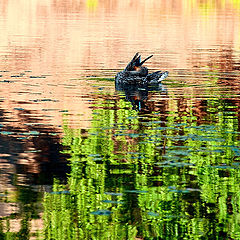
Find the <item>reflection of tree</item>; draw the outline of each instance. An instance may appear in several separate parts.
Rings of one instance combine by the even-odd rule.
[[[238,136],[235,132],[238,125],[238,118],[232,119],[223,114],[225,101],[215,100],[197,101],[195,106],[199,111],[191,110],[194,100],[189,103],[185,97],[176,98],[174,102],[176,111],[154,112],[146,114],[133,110],[130,102],[120,99],[116,102],[111,96],[96,100],[91,129],[87,130],[73,130],[65,123],[65,136],[62,143],[69,147],[67,152],[70,156],[71,172],[66,186],[56,182],[53,193],[46,193],[44,203],[45,239],[59,239],[63,236],[67,239],[133,239],[138,238],[149,239],[154,238],[167,239],[202,238],[213,239],[219,235],[235,239],[238,235],[238,203],[239,199],[238,184],[240,179],[239,170],[234,164],[239,157],[238,142]],[[113,213],[101,212],[97,210],[108,210]],[[231,231],[226,227],[231,225]],[[158,105],[157,100],[154,105]]]
[[[194,68],[198,69],[201,68],[205,68],[207,67],[210,72],[228,72],[228,74],[232,74],[233,71],[239,70],[239,62],[237,57],[236,57],[234,49],[232,45],[230,45],[234,43],[228,43],[227,47],[223,48],[204,49],[200,48],[192,51],[191,61]]]
[[[40,119],[35,117],[37,113],[33,111],[24,110],[20,110],[18,115],[19,121],[24,124],[18,126],[4,125],[1,136],[3,140],[2,142],[6,142],[5,146],[2,147],[2,154],[10,154],[10,162],[14,164],[19,174],[26,174],[26,178],[27,177],[31,178],[31,174],[36,180],[36,184],[41,178],[49,184],[51,181],[51,179],[45,178],[40,174],[50,174],[54,176],[60,177],[66,173],[64,164],[65,160],[64,155],[60,153],[62,149],[62,146],[59,142],[59,137],[57,134],[55,129],[49,126],[48,128],[42,124]],[[2,122],[8,122],[8,119],[3,118],[5,117],[3,112]],[[63,168],[59,168],[59,164],[63,164]],[[58,167],[55,166],[56,163]],[[23,183],[26,184],[27,182]],[[32,184],[32,178],[31,181]]]
[[[1,176],[1,192],[6,192],[6,198],[7,202],[2,210],[1,223],[1,233],[4,239],[8,236],[12,236],[21,239],[29,239],[30,235],[31,223],[32,219],[39,219],[40,208],[38,203],[40,195],[38,192],[40,189],[39,185],[51,185],[53,175],[61,179],[65,176],[67,169],[66,163],[64,155],[60,153],[62,147],[59,142],[59,138],[54,127],[43,125],[37,112],[19,109],[17,117],[17,124],[11,119],[8,118],[9,114],[1,109],[0,153],[2,169]],[[11,208],[12,204],[18,205],[15,209]],[[35,188],[31,187],[35,184]]]

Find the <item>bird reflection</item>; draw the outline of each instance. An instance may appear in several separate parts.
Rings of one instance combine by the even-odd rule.
[[[115,88],[117,91],[124,92],[126,97],[127,102],[128,100],[132,105],[134,110],[139,111],[149,111],[150,106],[149,101],[154,94],[156,92],[161,93],[159,94],[167,96],[167,88],[163,85],[164,84],[158,83],[154,85],[147,85],[149,84],[143,85],[137,85],[123,83],[119,83],[115,82]]]

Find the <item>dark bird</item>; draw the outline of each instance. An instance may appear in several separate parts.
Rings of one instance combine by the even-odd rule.
[[[115,77],[115,82],[118,84],[129,84],[140,85],[157,84],[161,82],[163,80],[168,76],[168,72],[167,71],[161,72],[163,71],[157,71],[150,74],[148,72],[148,68],[142,65],[146,62],[146,61],[152,57],[154,55],[151,55],[142,61],[141,60],[141,55],[138,54],[140,53],[136,53],[132,60],[130,61],[124,70],[118,73]]]

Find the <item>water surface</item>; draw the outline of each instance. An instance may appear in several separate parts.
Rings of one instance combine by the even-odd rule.
[[[240,133],[239,69],[240,43],[240,2],[231,0],[221,1],[137,1],[85,1],[6,1],[0,4],[1,15],[0,20],[1,38],[0,53],[0,167],[0,238],[5,239],[201,239],[240,239],[239,231]],[[138,50],[144,57],[155,54],[147,64],[150,70],[168,70],[171,74],[162,84],[153,88],[115,88],[114,77],[127,63]]]

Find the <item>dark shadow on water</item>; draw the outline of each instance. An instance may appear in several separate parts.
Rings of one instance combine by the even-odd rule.
[[[1,168],[0,173],[0,192],[2,196],[0,199],[1,206],[0,219],[0,239],[4,239],[9,234],[17,239],[30,239],[32,221],[37,220],[41,218],[40,213],[42,212],[42,208],[40,200],[44,191],[52,191],[53,180],[56,176],[62,182],[66,182],[66,176],[70,168],[68,164],[66,154],[62,154],[63,148],[60,142],[59,130],[54,126],[46,123],[44,119],[37,111],[20,109],[18,111],[8,112],[0,108],[0,164]],[[13,218],[15,222],[6,230],[5,225]],[[15,196],[13,199],[11,196]]]
[[[43,124],[36,124],[42,122],[41,118],[36,117],[36,112],[32,111],[24,110],[19,111],[18,118],[18,123],[13,125],[10,122],[8,118],[5,118],[5,113],[2,109],[0,122],[2,126],[0,134],[0,152],[3,156],[5,164],[8,164],[9,166],[16,175],[24,176],[24,181],[20,183],[25,185],[40,184],[51,184],[54,177],[61,179],[65,179],[66,173],[68,172],[69,168],[67,164],[66,155],[61,153],[63,149],[60,143],[60,138],[57,130],[52,126],[47,126]],[[6,174],[10,174],[7,171],[6,169]],[[18,184],[16,181],[14,184]]]

